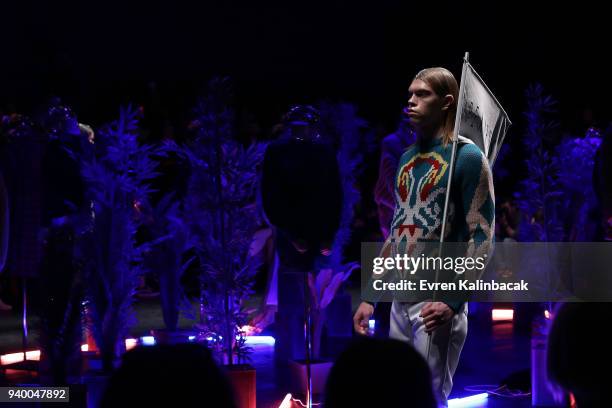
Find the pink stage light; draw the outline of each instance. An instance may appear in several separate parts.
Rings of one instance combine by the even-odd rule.
[[[281,403],[278,408],[291,408],[292,406],[292,394],[288,393],[285,397]]]
[[[263,330],[255,326],[245,325],[241,327],[240,330],[242,332],[247,336],[259,335],[258,334]]]
[[[18,353],[13,353],[7,354],[0,356],[0,365],[5,365],[12,364],[20,362],[24,360],[23,355],[23,351]],[[40,350],[26,351],[26,360],[39,361],[40,359]]]
[[[138,340],[133,338],[129,338],[125,340],[125,343],[126,351],[135,348],[138,344]]]
[[[492,320],[495,321],[511,321],[513,320],[514,310],[512,309],[493,309],[492,312]]]
[[[276,340],[271,336],[247,336],[246,343],[250,345],[263,345],[274,346]],[[23,361],[23,352],[5,354],[0,356],[0,365],[7,365]],[[27,360],[40,361],[40,350],[32,350],[26,352]],[[126,351],[135,348],[138,344],[138,339],[132,338],[127,338],[125,342]],[[156,342],[154,336],[145,336],[141,338],[143,345],[154,345]],[[89,344],[82,344],[80,348],[82,352],[89,352]],[[189,341],[195,341],[195,336],[190,336]]]
[[[129,339],[125,339],[125,344],[126,350],[130,350],[137,346],[139,340],[131,338],[127,338]],[[88,352],[89,350],[89,345],[87,344],[82,344],[81,347],[81,351],[84,352]]]

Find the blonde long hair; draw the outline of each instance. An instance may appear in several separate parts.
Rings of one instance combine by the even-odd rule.
[[[453,134],[458,100],[459,86],[453,74],[447,69],[440,67],[429,68],[424,69],[417,73],[414,79],[418,79],[428,84],[439,97],[443,98],[447,95],[452,95],[454,99],[452,104],[447,111],[444,119],[444,123],[442,128],[443,138],[443,142],[445,145],[451,142]]]

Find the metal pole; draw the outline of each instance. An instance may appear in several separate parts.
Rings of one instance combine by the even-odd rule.
[[[26,353],[27,345],[28,330],[27,317],[27,284],[26,286],[27,279],[24,275],[22,278],[22,341],[23,361],[25,362],[27,359]]]
[[[466,52],[464,58],[460,83],[459,96],[457,104],[457,109],[453,133],[451,154],[445,199],[440,238],[439,251],[438,255],[440,256],[445,235],[448,209],[450,197],[450,193],[456,155],[459,130],[461,119],[464,96],[464,88],[466,71],[469,63],[469,52]],[[428,338],[427,349],[427,362],[429,363],[430,352],[432,339],[431,333]],[[437,283],[439,276],[439,272],[436,267],[435,282]],[[433,298],[432,301],[435,301],[436,293],[434,290]]]
[[[451,158],[450,162],[446,193],[445,194],[445,200],[440,239],[440,243],[443,243],[446,229],[446,220],[449,203],[452,178],[454,170],[455,159],[457,147],[458,136],[462,113],[462,109],[461,108],[463,104],[464,94],[463,90],[464,88],[465,77],[469,56],[469,52],[465,52],[464,61],[462,70],[459,94],[453,134]]]
[[[308,271],[304,270],[303,274],[304,292],[304,318],[305,340],[305,347],[306,377],[307,384],[306,385],[306,408],[312,408],[312,377],[311,370],[312,348],[312,334],[311,309],[310,294],[308,282]]]

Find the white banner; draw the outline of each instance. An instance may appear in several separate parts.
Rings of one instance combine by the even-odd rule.
[[[459,134],[472,140],[483,152],[489,161],[491,168],[503,143],[506,133],[511,123],[506,113],[495,97],[471,65],[467,62],[464,81],[461,85],[463,96],[462,106],[458,107],[458,115],[461,111],[461,121],[459,129]]]

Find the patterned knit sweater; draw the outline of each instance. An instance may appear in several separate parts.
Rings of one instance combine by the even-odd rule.
[[[401,157],[395,179],[395,193],[396,205],[390,229],[389,241],[409,253],[421,242],[438,242],[440,238],[446,188],[447,186],[452,145],[443,146],[440,138],[428,141],[418,141],[407,149]],[[486,158],[479,148],[467,139],[460,136],[452,182],[447,223],[444,242],[468,242],[473,250],[477,253],[489,251],[494,235],[494,193],[491,169]],[[447,302],[456,312],[462,304],[458,302]]]

